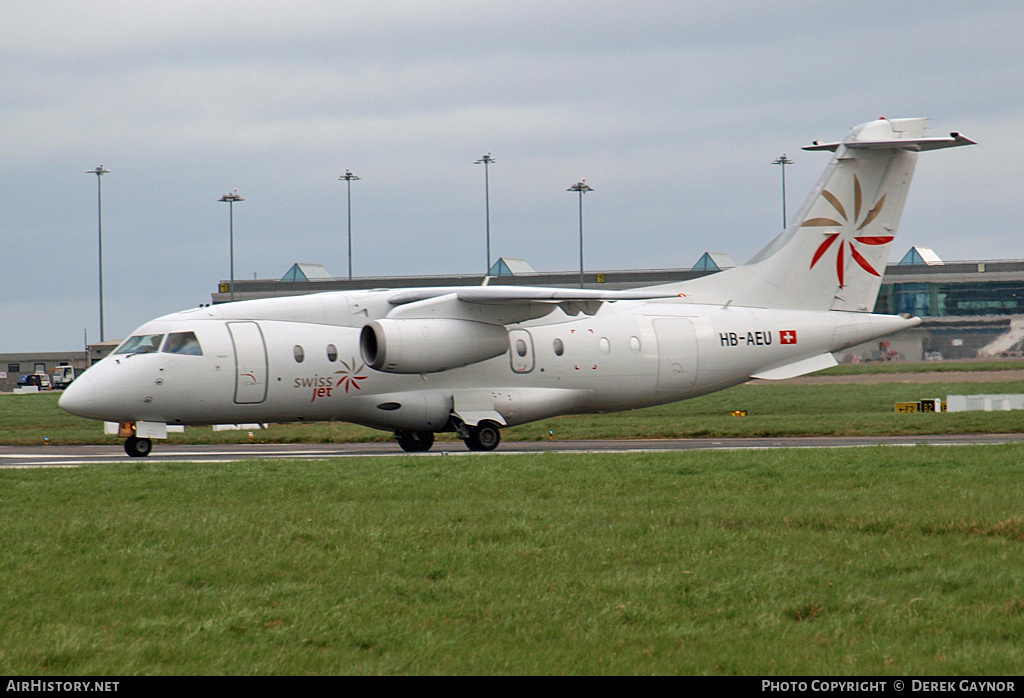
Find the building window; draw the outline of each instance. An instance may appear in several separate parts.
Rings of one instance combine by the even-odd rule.
[[[10,373],[20,373],[20,364],[16,363],[9,363],[6,370]]]

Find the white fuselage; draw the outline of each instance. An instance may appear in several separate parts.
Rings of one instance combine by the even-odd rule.
[[[482,416],[510,426],[559,414],[623,410],[681,400],[736,385],[757,374],[814,357],[911,326],[915,321],[898,317],[831,311],[775,310],[699,305],[675,299],[604,303],[594,315],[568,316],[558,307],[546,317],[508,326],[508,343],[503,354],[454,369],[432,373],[398,374],[368,368],[360,350],[360,332],[366,322],[387,315],[389,292],[374,291],[249,301],[176,313],[147,323],[134,334],[167,336],[177,332],[195,333],[202,355],[155,352],[113,354],[94,366],[68,390],[61,405],[75,414],[108,421],[200,425],[226,423],[340,420],[392,431],[443,431],[454,413],[470,423]]]

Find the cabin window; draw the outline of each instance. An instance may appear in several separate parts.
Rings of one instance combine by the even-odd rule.
[[[527,354],[527,345],[524,339],[517,339],[515,343],[517,355],[524,358]]]
[[[601,337],[599,341],[599,349],[602,354],[607,355],[610,353],[610,344],[609,340],[605,337]]]
[[[301,363],[304,361],[305,353],[303,347],[299,345],[295,345],[293,351],[295,359],[297,363]]]
[[[640,353],[641,349],[641,343],[639,338],[635,336],[631,336],[629,341],[629,345],[632,352],[636,354]]]
[[[129,354],[152,353],[158,351],[164,336],[161,334],[145,335],[132,336],[121,345],[114,353],[117,354]]]
[[[338,354],[337,347],[332,344],[327,345],[327,357],[330,362],[336,362]]]
[[[163,351],[167,353],[186,355],[202,356],[203,354],[200,344],[194,332],[179,332],[169,334],[165,343]]]
[[[562,340],[558,338],[553,340],[553,346],[554,352],[556,356],[562,356],[564,352],[564,344]]]

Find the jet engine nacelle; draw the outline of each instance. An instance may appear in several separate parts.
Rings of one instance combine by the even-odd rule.
[[[438,318],[426,319],[385,319],[370,322],[362,328],[360,339],[361,354],[367,365],[378,371],[403,374],[430,373],[443,371],[490,359],[506,352],[509,346],[507,330],[501,326],[467,320]]]

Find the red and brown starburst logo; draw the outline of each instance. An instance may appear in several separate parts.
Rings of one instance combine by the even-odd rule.
[[[366,365],[362,363],[357,364],[353,356],[351,363],[341,360],[340,362],[344,369],[334,373],[341,376],[336,383],[336,387],[343,387],[346,393],[349,393],[350,389],[362,390],[359,381],[365,380],[368,376],[364,375],[360,375]]]
[[[834,227],[842,230],[826,232],[824,241],[819,245],[812,258],[810,265],[812,269],[838,239],[839,245],[836,255],[836,269],[840,288],[845,287],[845,251],[847,247],[853,260],[866,272],[877,277],[882,276],[878,272],[857,248],[858,245],[877,246],[886,245],[894,239],[893,235],[879,236],[858,236],[857,234],[876,219],[884,206],[886,195],[882,196],[867,213],[861,222],[861,213],[863,201],[862,187],[859,178],[854,175],[854,209],[852,220],[839,198],[827,190],[823,190],[822,195],[841,217],[842,221],[826,217],[810,218],[802,223],[800,227]]]

